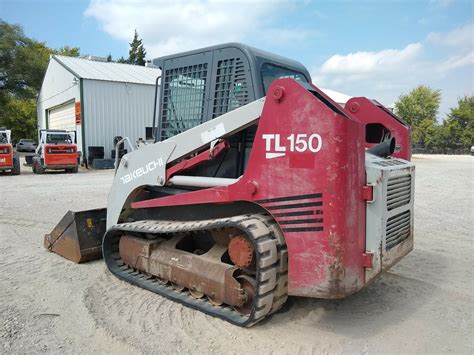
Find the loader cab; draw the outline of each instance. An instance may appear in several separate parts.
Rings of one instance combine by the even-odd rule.
[[[8,130],[4,128],[0,128],[0,144],[11,144],[11,130]]]
[[[239,43],[229,43],[153,59],[153,64],[162,70],[161,85],[155,141],[161,141],[251,102],[266,95],[266,91],[273,80],[280,78],[292,78],[298,81],[311,82],[311,78],[307,69],[299,62],[270,53]]]
[[[269,85],[277,78],[292,78],[298,81],[311,82],[310,74],[304,66],[298,62],[239,43],[229,43],[153,59],[153,64],[161,68],[161,89],[159,94],[158,119],[153,130],[155,141],[161,141],[215,118],[265,96]],[[188,175],[236,178],[242,175],[248,162],[256,131],[256,126],[252,126],[228,138],[230,148],[225,154],[222,160],[202,164],[198,167],[187,171]]]

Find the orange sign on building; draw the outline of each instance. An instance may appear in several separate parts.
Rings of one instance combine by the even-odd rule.
[[[80,125],[81,123],[81,103],[79,102],[75,102],[75,117],[76,125]]]

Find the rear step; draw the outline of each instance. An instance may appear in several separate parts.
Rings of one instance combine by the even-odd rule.
[[[217,219],[194,221],[170,221],[148,220],[118,224],[108,230],[103,241],[103,253],[105,261],[110,271],[121,279],[208,314],[228,321],[236,325],[249,327],[283,306],[287,298],[287,251],[281,231],[272,219],[264,215],[254,214]],[[230,241],[229,230],[238,231],[239,236],[243,234],[253,245],[255,264],[249,268],[233,265],[229,259],[222,261],[227,250],[227,244],[222,240]],[[196,253],[186,251],[177,247],[185,235],[203,232],[213,237],[216,243],[207,251]],[[220,277],[214,278],[210,275],[213,270],[219,270],[221,282],[213,282]],[[232,280],[223,281],[222,276],[230,273]],[[224,298],[227,290],[227,304],[220,298]],[[205,269],[209,275],[201,275]],[[246,296],[239,300],[239,295]],[[196,289],[195,285],[203,286]],[[206,269],[206,259],[209,265]]]

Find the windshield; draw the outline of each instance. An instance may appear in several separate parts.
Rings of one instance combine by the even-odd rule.
[[[8,143],[7,134],[4,132],[0,132],[0,143]]]
[[[23,139],[21,139],[20,142],[23,143],[34,143],[33,140]]]
[[[66,134],[47,134],[46,143],[54,143],[52,144],[59,143],[72,143],[72,141],[70,135]]]
[[[303,73],[291,70],[287,68],[277,66],[269,63],[266,63],[262,65],[261,73],[264,87],[264,91],[266,95],[266,93],[268,88],[272,82],[276,79],[287,78],[291,78],[300,81],[307,82],[307,80]]]

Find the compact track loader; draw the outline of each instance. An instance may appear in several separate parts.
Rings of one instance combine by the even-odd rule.
[[[14,152],[13,147],[11,143],[11,130],[7,130],[6,128],[0,128],[0,172],[9,172],[13,175],[20,175],[20,157]]]
[[[47,170],[64,170],[70,173],[77,173],[79,164],[77,146],[75,143],[75,131],[49,129],[45,130],[40,130],[40,137],[38,146],[32,160],[32,171],[37,174],[42,174]]]
[[[109,270],[119,278],[168,298],[240,326],[250,326],[281,308],[289,295],[333,299],[346,297],[362,289],[413,249],[414,164],[410,162],[410,130],[404,122],[376,101],[356,97],[342,107],[313,85],[308,71],[299,63],[239,44],[227,44],[157,59],[153,62],[162,69],[159,111],[154,142],[129,152],[118,162],[106,209],[78,218],[73,213],[45,238],[45,247],[68,257],[62,250],[75,247],[80,261],[82,250],[89,252],[102,244],[102,253]]]

